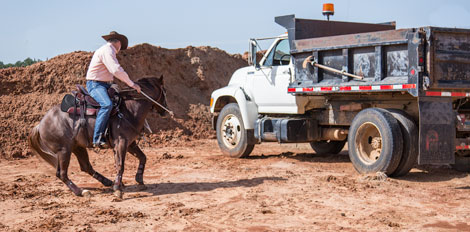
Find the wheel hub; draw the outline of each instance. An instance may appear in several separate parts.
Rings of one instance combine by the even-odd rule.
[[[381,138],[379,137],[374,137],[373,139],[372,137],[371,146],[375,149],[380,149],[381,147]]]
[[[358,128],[355,142],[357,151],[361,160],[366,163],[371,164],[375,162],[380,158],[382,146],[382,138],[379,130],[377,126],[372,123],[368,122],[363,124]]]
[[[223,130],[225,132],[224,135],[223,135],[226,140],[232,144],[236,141],[237,135],[237,133],[233,130],[233,126],[234,127],[232,123],[228,123],[224,125],[225,127],[225,131]]]
[[[226,146],[230,148],[237,146],[240,141],[241,135],[241,128],[239,119],[234,115],[230,114],[223,119],[223,121],[221,131],[222,131],[223,141]]]

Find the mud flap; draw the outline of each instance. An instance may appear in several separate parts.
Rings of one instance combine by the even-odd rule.
[[[455,164],[455,139],[456,135],[455,116],[452,106],[452,98],[434,97],[419,97],[419,104],[419,151],[418,164]]]

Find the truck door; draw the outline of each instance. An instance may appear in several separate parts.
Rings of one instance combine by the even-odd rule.
[[[288,94],[287,90],[291,79],[290,62],[290,51],[288,39],[284,39],[279,41],[271,50],[259,69],[255,70],[250,81],[251,85],[252,95],[258,107],[258,112],[263,113],[298,113],[298,108],[296,102],[296,97],[291,94]]]

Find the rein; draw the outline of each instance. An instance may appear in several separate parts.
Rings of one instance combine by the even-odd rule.
[[[145,93],[146,92],[141,91],[141,95],[143,95],[146,99],[150,100],[150,101],[163,109],[169,113],[172,118],[174,117],[174,115],[173,111],[170,110],[158,102],[164,95],[166,100],[166,93],[162,87],[157,85],[161,93],[159,96],[157,100],[152,99],[150,96]],[[126,92],[132,91],[136,91],[132,89],[130,90],[126,90]],[[137,99],[135,98],[131,98],[135,100]]]
[[[141,90],[141,94],[144,96],[149,100],[163,109],[169,113],[171,117],[174,117],[174,115],[173,111],[170,110],[165,107],[161,104],[154,100],[142,91]],[[164,94],[163,90],[162,93],[163,94]]]

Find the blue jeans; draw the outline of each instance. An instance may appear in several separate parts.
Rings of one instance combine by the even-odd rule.
[[[93,139],[93,143],[98,143],[100,138],[103,140],[104,136],[103,134],[105,131],[107,124],[112,108],[112,103],[108,95],[107,91],[111,85],[107,83],[101,82],[91,81],[87,81],[86,86],[89,93],[100,105],[100,109],[97,114],[94,131]]]

